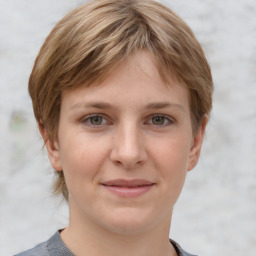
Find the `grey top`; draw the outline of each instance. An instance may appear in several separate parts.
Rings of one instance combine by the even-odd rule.
[[[74,255],[65,245],[60,237],[60,234],[58,230],[48,241],[39,244],[35,247],[31,249],[16,255],[14,256],[74,256]],[[188,253],[183,250],[177,243],[172,240],[170,240],[176,250],[178,254],[178,256],[197,256]]]

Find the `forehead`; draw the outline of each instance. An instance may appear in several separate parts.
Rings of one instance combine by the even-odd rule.
[[[73,105],[77,105],[85,101],[109,101],[121,105],[124,103],[129,105],[148,104],[151,102],[171,102],[174,104],[181,104],[188,108],[188,89],[176,80],[170,71],[168,82],[163,79],[160,73],[154,57],[146,52],[140,52],[130,56],[116,66],[103,81],[93,84],[93,86],[89,86],[83,85],[76,89],[72,89],[64,92],[62,97],[63,101],[67,101]]]

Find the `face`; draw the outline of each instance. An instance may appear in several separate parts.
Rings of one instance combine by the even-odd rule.
[[[204,123],[198,130],[197,134],[193,136],[192,131],[189,104],[189,94],[186,88],[174,80],[167,85],[162,80],[151,56],[146,53],[140,53],[130,57],[116,68],[102,83],[90,88],[82,87],[64,93],[62,98],[58,137],[58,141],[46,143],[50,161],[54,169],[64,172],[65,177],[70,196],[69,200],[70,208],[70,225],[82,224],[90,225],[117,233],[131,233],[147,231],[166,226],[170,221],[173,208],[182,188],[187,171],[193,168],[198,159],[204,132]]]

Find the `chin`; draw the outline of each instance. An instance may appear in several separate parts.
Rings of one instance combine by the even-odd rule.
[[[128,235],[132,235],[145,232],[147,231],[154,226],[154,221],[155,223],[157,218],[152,215],[152,213],[136,209],[130,208],[126,208],[124,209],[120,209],[116,212],[112,212],[110,217],[109,215],[109,221],[105,221],[108,223],[108,228],[112,230],[112,232],[119,234]]]

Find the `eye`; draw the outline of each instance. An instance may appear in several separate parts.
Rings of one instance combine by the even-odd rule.
[[[150,124],[157,126],[166,126],[173,123],[173,120],[171,118],[164,115],[154,115],[154,117],[153,115],[149,121]]]
[[[82,123],[90,126],[99,126],[106,125],[108,122],[103,116],[99,115],[89,115],[82,119]]]
[[[104,119],[100,116],[94,116],[89,118],[89,123],[92,125],[101,125],[103,120]]]

